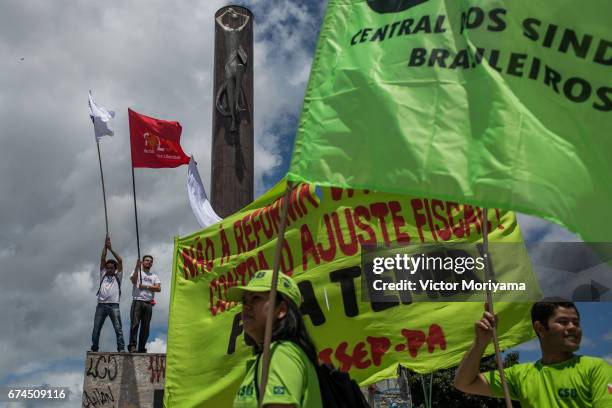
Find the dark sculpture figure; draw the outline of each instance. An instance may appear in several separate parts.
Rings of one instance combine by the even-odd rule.
[[[216,19],[217,22],[222,29],[225,45],[224,82],[217,92],[215,104],[217,109],[222,116],[231,117],[230,133],[237,132],[237,119],[238,111],[246,109],[246,100],[242,86],[242,81],[247,65],[247,54],[241,46],[242,31],[247,25],[250,19],[248,15],[242,14],[229,7],[225,12]],[[229,22],[226,24],[222,21],[227,14]]]
[[[366,0],[371,9],[376,12],[381,14],[390,13],[395,13],[404,11],[412,7],[428,1],[429,0]]]

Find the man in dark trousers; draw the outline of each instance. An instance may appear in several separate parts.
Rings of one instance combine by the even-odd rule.
[[[152,315],[152,309],[155,302],[153,293],[161,291],[161,283],[159,277],[150,270],[153,263],[153,257],[150,255],[143,255],[142,262],[138,260],[130,279],[133,285],[133,290],[132,292],[133,300],[130,313],[131,324],[130,331],[130,342],[128,348],[129,352],[133,352],[146,353],[146,344],[148,339],[150,322]]]
[[[612,367],[604,359],[574,354],[579,348],[582,336],[579,313],[574,303],[566,302],[540,301],[534,304],[531,311],[532,325],[539,340],[542,356],[537,362],[517,364],[504,370],[511,398],[520,401],[522,408],[536,407],[575,408],[612,408]],[[486,310],[482,318],[475,323],[475,341],[464,357],[456,373],[454,383],[456,388],[466,393],[486,396],[503,397],[502,386],[498,370],[479,374],[479,364],[485,350],[492,337],[492,330],[498,319]]]
[[[102,326],[107,316],[109,316],[114,328],[117,340],[117,350],[123,353],[125,347],[121,322],[119,303],[121,291],[122,270],[122,258],[113,250],[110,239],[107,235],[102,252],[100,263],[100,278],[97,296],[97,305],[94,320],[91,351],[97,352],[99,348],[99,338]],[[115,259],[106,259],[107,255],[107,251],[111,252]]]

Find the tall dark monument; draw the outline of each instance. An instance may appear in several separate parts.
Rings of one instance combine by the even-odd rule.
[[[230,215],[253,201],[254,155],[253,122],[253,16],[249,9],[238,6],[227,6],[218,10],[215,16],[214,86],[212,151],[211,192],[211,203],[216,213],[223,218]]]

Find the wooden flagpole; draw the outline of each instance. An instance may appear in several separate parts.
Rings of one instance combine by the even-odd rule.
[[[507,408],[512,408],[512,404],[506,379],[499,344],[497,333],[496,322],[493,326],[493,341],[497,366],[499,372],[504,394],[504,398]],[[489,281],[491,279],[490,268],[490,263],[488,251],[488,208],[483,208],[482,218],[483,244],[483,255],[485,259],[485,266],[484,270],[485,274],[485,281]],[[487,285],[486,296],[486,303],[488,312],[495,316],[494,312],[492,294],[491,289]]]
[[[105,220],[106,234],[107,238],[109,236],[108,223],[107,209],[105,191],[105,185],[103,173],[103,169],[101,159],[100,149],[99,145],[99,141],[97,137],[96,138],[96,143],[99,162],[100,171],[102,188],[103,196],[104,210]]]
[[[266,322],[263,349],[263,358],[261,383],[259,386],[259,397],[258,406],[261,406],[263,400],[268,379],[268,375],[270,362],[270,348],[274,316],[276,295],[277,293],[277,285],[282,247],[284,243],[284,235],[287,215],[293,184],[291,181],[287,181],[287,185],[282,208],[280,224],[275,250],[273,268],[272,283],[268,303],[268,312]]]

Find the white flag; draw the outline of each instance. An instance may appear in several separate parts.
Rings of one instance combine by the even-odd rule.
[[[113,136],[113,131],[108,128],[108,122],[115,116],[115,112],[104,107],[96,105],[92,97],[91,91],[89,91],[89,114],[91,118],[94,125],[95,136],[98,141],[105,135]]]
[[[203,229],[222,220],[214,211],[209,200],[208,199],[198,171],[196,163],[193,157],[191,157],[188,168],[187,190],[188,190],[189,199],[192,210],[198,222]]]

